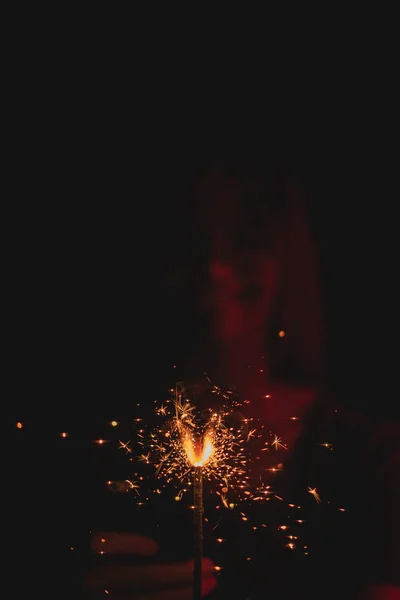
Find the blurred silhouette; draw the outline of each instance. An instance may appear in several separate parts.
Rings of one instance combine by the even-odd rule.
[[[213,168],[207,171],[199,186],[198,201],[209,244],[208,284],[204,296],[210,315],[212,341],[217,349],[219,375],[228,384],[237,386],[240,392],[246,396],[255,392],[249,380],[259,371],[258,366],[263,365],[264,382],[281,379],[315,384],[321,380],[323,359],[323,324],[321,294],[319,283],[317,257],[306,206],[294,184],[279,171],[260,174],[243,171]]]

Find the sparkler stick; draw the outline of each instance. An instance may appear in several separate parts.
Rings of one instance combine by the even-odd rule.
[[[202,562],[203,540],[203,493],[202,466],[194,468],[194,564],[193,587],[193,600],[200,600],[202,595],[201,591],[202,575]]]
[[[186,431],[182,440],[188,461],[193,467],[194,509],[194,561],[193,584],[193,600],[200,600],[202,596],[202,562],[203,540],[203,466],[212,457],[214,450],[210,436],[206,435],[203,439],[195,438],[190,433]]]
[[[165,479],[167,484],[174,480],[179,481],[181,490],[175,499],[181,500],[185,485],[189,487],[193,484],[194,540],[193,600],[200,600],[202,588],[203,518],[203,480],[216,480],[221,491],[216,492],[224,506],[228,507],[225,495],[229,488],[241,490],[247,487],[247,476],[245,472],[246,459],[243,449],[245,438],[246,423],[242,418],[234,414],[234,410],[239,404],[228,391],[224,392],[215,386],[211,386],[211,392],[220,397],[220,407],[202,409],[201,413],[196,405],[192,404],[185,389],[177,386],[175,392],[175,398],[165,402],[155,410],[157,415],[167,418],[160,426],[152,430],[147,443],[143,435],[143,443],[150,451],[140,456],[140,460],[148,463],[153,462],[156,466],[156,477]]]

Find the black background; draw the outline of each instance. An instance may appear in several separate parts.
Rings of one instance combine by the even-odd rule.
[[[131,70],[123,74],[111,59],[89,61],[90,52],[51,55],[51,46],[42,45],[30,53],[24,48],[12,56],[8,94],[4,213],[3,217],[6,374],[10,382],[7,401],[13,414],[73,414],[77,407],[108,412],[107,403],[129,409],[133,387],[138,394],[150,394],[148,384],[163,387],[166,375],[198,335],[190,304],[168,297],[164,273],[182,259],[182,242],[189,242],[193,224],[190,201],[193,186],[204,168],[210,164],[247,165],[262,172],[266,165],[283,164],[305,190],[319,250],[327,320],[327,381],[349,402],[374,410],[379,395],[379,411],[390,409],[396,384],[396,273],[397,241],[395,161],[392,146],[394,140],[390,92],[381,86],[381,104],[372,106],[362,85],[322,88],[313,93],[316,79],[295,68],[284,86],[271,86],[267,102],[247,82],[236,95],[225,82],[216,88],[194,78],[181,95],[183,80],[154,73]],[[195,247],[189,255],[197,260]]]
[[[197,63],[175,71],[166,64],[153,68],[144,50],[126,63],[95,45],[80,53],[71,37],[55,51],[56,42],[43,41],[36,29],[30,39],[16,36],[7,51],[9,76],[6,91],[2,211],[3,255],[2,282],[4,363],[3,397],[13,434],[11,450],[21,459],[10,461],[14,485],[12,522],[20,523],[18,533],[11,532],[18,562],[37,526],[44,547],[48,520],[53,533],[52,481],[76,493],[61,477],[48,443],[74,423],[74,431],[93,442],[109,419],[132,415],[135,401],[146,402],[165,393],[172,369],[201,337],[191,304],[167,296],[164,273],[181,260],[197,256],[194,250],[182,256],[180,240],[190,240],[193,222],[189,199],[201,170],[211,163],[246,164],[261,171],[275,161],[285,165],[305,189],[318,246],[327,321],[326,381],[342,403],[373,412],[378,418],[397,413],[398,328],[397,324],[398,188],[392,96],[381,76],[377,85],[368,71],[365,85],[359,85],[357,64],[339,86],[326,72],[328,84],[322,84],[320,68],[307,76],[293,64],[294,75],[275,65],[286,85],[272,83],[270,72],[257,71],[255,79],[263,89],[267,81],[267,100],[260,96],[252,81],[240,82],[234,71],[232,85],[217,75],[218,86],[200,76]],[[23,421],[27,447],[16,441],[15,421]],[[380,102],[372,101],[371,86],[379,90]],[[46,561],[53,552],[53,544],[47,544]],[[40,464],[42,440],[46,462]],[[36,572],[42,578],[42,556]]]

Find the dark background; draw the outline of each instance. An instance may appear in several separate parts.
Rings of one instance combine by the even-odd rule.
[[[7,192],[3,222],[5,246],[4,267],[6,374],[10,382],[7,402],[14,416],[75,414],[76,408],[109,412],[110,405],[129,411],[133,393],[151,396],[163,388],[171,368],[200,337],[191,303],[169,296],[164,274],[182,262],[201,262],[201,254],[191,242],[194,223],[191,202],[193,188],[204,168],[212,164],[227,164],[232,170],[245,164],[262,173],[266,165],[282,165],[304,188],[319,252],[327,322],[327,382],[347,402],[374,411],[379,396],[379,412],[391,410],[397,370],[396,301],[397,256],[396,185],[390,147],[394,136],[381,108],[372,109],[350,95],[348,102],[326,102],[326,98],[274,98],[268,105],[260,106],[249,96],[241,108],[209,96],[204,103],[177,102],[155,91],[129,107],[124,95],[101,94],[101,86],[83,78],[54,76],[49,87],[48,72],[33,68],[27,59],[18,92],[13,88],[6,166]]]
[[[4,401],[13,434],[11,449],[14,486],[12,522],[19,523],[19,534],[12,533],[18,561],[37,528],[44,546],[47,520],[54,531],[51,492],[55,481],[75,496],[76,489],[63,480],[63,468],[54,463],[53,446],[60,431],[71,431],[71,440],[86,438],[89,447],[106,428],[107,420],[133,416],[137,399],[142,403],[164,395],[172,377],[171,366],[180,363],[202,337],[195,323],[193,304],[168,295],[164,274],[179,262],[202,261],[190,241],[193,225],[190,200],[195,181],[208,164],[247,165],[262,172],[266,165],[283,164],[305,190],[318,247],[327,321],[326,382],[343,404],[374,413],[378,419],[398,413],[398,302],[397,297],[398,249],[396,137],[390,105],[391,94],[380,84],[380,104],[370,101],[369,86],[354,93],[347,83],[336,89],[335,82],[321,89],[318,71],[311,78],[313,85],[299,73],[294,80],[283,70],[288,85],[285,91],[268,80],[268,103],[245,83],[223,93],[197,79],[193,64],[194,84],[181,95],[167,68],[162,79],[150,67],[144,83],[135,68],[117,74],[114,70],[117,61],[101,57],[94,46],[88,56],[71,57],[72,41],[65,45],[65,55],[52,58],[53,44],[43,44],[43,55],[37,56],[37,39],[32,46],[14,44],[10,53],[10,82],[7,88],[8,107],[3,116],[6,125],[2,219],[3,247]],[[15,421],[23,421],[26,446],[16,438]],[[56,545],[64,541],[55,529]],[[264,86],[266,78],[263,72],[257,75]],[[48,544],[47,555],[53,554],[53,544]],[[178,81],[186,83],[185,70]],[[191,252],[181,251],[186,242]],[[135,64],[146,62],[136,57]]]
[[[193,319],[193,304],[168,296],[163,274],[176,264],[202,258],[195,251],[181,253],[180,240],[190,240],[193,222],[188,201],[198,174],[210,163],[247,164],[261,171],[272,162],[285,165],[304,186],[319,250],[327,319],[326,381],[343,404],[371,411],[379,418],[398,412],[398,296],[398,207],[396,103],[389,34],[384,44],[358,14],[352,23],[348,15],[337,15],[349,28],[352,53],[344,51],[342,35],[335,26],[333,39],[326,40],[327,19],[309,18],[316,40],[296,21],[292,28],[285,14],[278,40],[270,39],[277,21],[258,19],[260,31],[254,32],[255,20],[237,27],[228,19],[206,18],[220,49],[215,51],[197,8],[194,16],[169,13],[182,36],[152,8],[152,16],[107,14],[104,23],[97,8],[84,16],[83,11],[39,12],[36,6],[5,20],[2,80],[2,196],[0,221],[2,246],[1,291],[3,322],[2,398],[7,418],[4,484],[11,492],[6,494],[4,551],[11,556],[10,589],[44,590],[56,583],[59,598],[71,575],[64,555],[74,528],[85,530],[101,507],[85,491],[98,450],[118,453],[114,443],[99,447],[92,441],[112,431],[106,422],[114,418],[130,424],[137,404],[164,395],[175,365],[202,339]],[[61,431],[71,432],[68,440],[58,437]],[[366,44],[356,40],[365,31]],[[327,57],[320,49],[328,41]],[[99,470],[110,464],[97,461]]]

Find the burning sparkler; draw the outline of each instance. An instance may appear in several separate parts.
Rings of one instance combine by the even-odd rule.
[[[193,442],[189,437],[185,442],[185,448],[191,464],[195,467],[193,480],[194,484],[194,523],[195,527],[194,550],[194,555],[193,596],[193,600],[199,600],[201,596],[202,563],[203,543],[203,514],[204,510],[203,503],[203,480],[202,469],[204,465],[212,455],[213,451],[213,446],[209,437],[206,437],[201,455],[196,452],[194,448]]]
[[[227,492],[228,485],[234,486],[240,479],[243,485],[245,473],[244,469],[245,459],[242,445],[246,438],[246,424],[239,418],[239,424],[233,425],[235,418],[232,401],[230,407],[225,402],[231,397],[215,386],[211,386],[211,392],[224,400],[218,408],[206,408],[201,411],[189,400],[186,388],[177,386],[174,399],[169,404],[165,403],[158,411],[159,415],[168,417],[166,422],[151,434],[150,451],[156,453],[157,475],[164,476],[168,481],[177,476],[181,485],[193,483],[194,497],[194,522],[195,526],[194,545],[195,554],[193,584],[193,599],[197,600],[201,599],[201,570],[203,539],[203,477],[221,479]]]
[[[148,461],[156,465],[156,474],[170,484],[174,479],[181,486],[192,485],[195,469],[201,467],[203,478],[220,480],[225,488],[246,484],[244,441],[245,443],[247,432],[247,423],[236,410],[239,405],[229,394],[210,384],[211,393],[217,396],[220,405],[214,408],[207,407],[203,409],[193,403],[190,389],[177,385],[174,396],[171,400],[163,403],[161,413],[159,408],[156,412],[166,419],[151,432],[149,442],[143,439],[143,445],[149,449]]]
[[[211,497],[219,496],[219,504],[232,512],[240,503],[249,507],[249,503],[266,504],[285,501],[278,493],[277,481],[274,474],[284,470],[282,458],[289,448],[285,441],[254,418],[244,416],[241,412],[241,407],[250,401],[241,401],[232,390],[224,390],[215,385],[206,377],[203,382],[189,385],[179,383],[171,391],[171,397],[161,403],[155,401],[153,416],[149,419],[134,419],[139,423],[136,440],[142,447],[142,453],[135,459],[144,465],[154,465],[156,480],[163,480],[163,484],[153,491],[161,495],[160,487],[172,485],[178,488],[175,498],[177,502],[182,500],[185,493],[193,488],[193,503],[191,507],[194,517],[194,551],[193,600],[201,599],[201,570],[203,547],[203,519],[204,512],[203,499],[203,485],[208,487],[212,481]],[[235,515],[256,531],[267,527],[264,515],[258,526],[251,522],[247,513],[241,512]],[[127,455],[132,452],[132,442],[119,442],[119,446]],[[320,500],[316,488],[308,488],[318,504]],[[303,521],[289,516],[292,526]],[[285,545],[292,550],[295,546],[292,541],[288,544],[285,535]],[[297,512],[301,507],[294,504],[287,505]],[[285,533],[287,524],[277,528]],[[134,493],[139,494],[135,480]],[[140,481],[144,479],[135,473],[135,477]],[[212,532],[221,521],[220,516]],[[137,506],[142,506],[144,502],[137,502]]]

